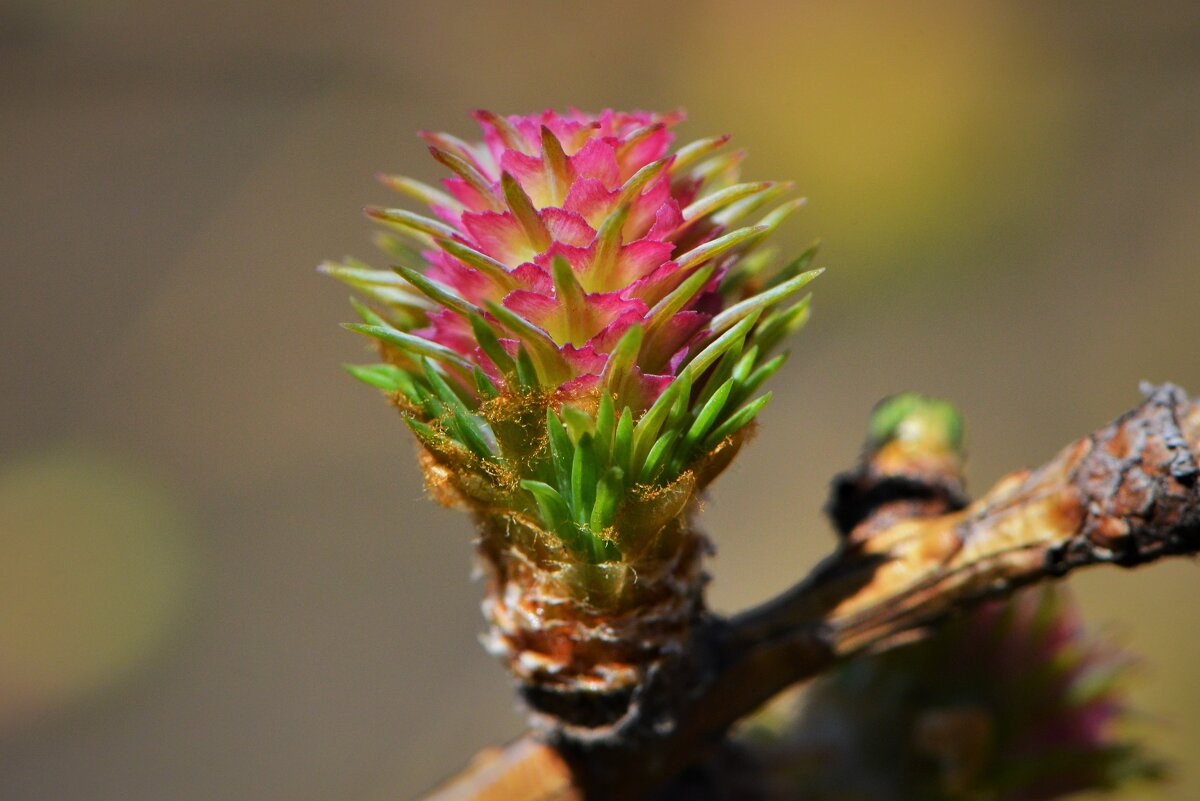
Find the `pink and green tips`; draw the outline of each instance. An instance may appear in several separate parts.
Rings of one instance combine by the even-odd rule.
[[[672,127],[683,115],[603,111],[595,115],[575,111],[506,117],[478,111],[484,141],[469,143],[448,134],[423,134],[434,158],[451,173],[438,188],[404,177],[384,175],[384,184],[430,207],[427,215],[396,208],[369,207],[366,214],[384,226],[379,242],[394,262],[385,271],[352,260],[324,265],[323,270],[351,285],[370,305],[356,304],[362,322],[348,327],[377,341],[384,364],[349,367],[354,376],[393,394],[425,444],[434,434],[452,440],[479,460],[528,466],[538,442],[554,444],[561,427],[573,453],[586,433],[599,453],[598,480],[620,473],[622,486],[669,482],[705,453],[749,424],[768,398],[755,393],[784,360],[774,352],[784,337],[807,320],[808,299],[799,292],[820,271],[806,270],[815,250],[778,269],[762,243],[802,201],[777,201],[791,186],[776,182],[738,182],[739,153],[724,150],[728,137],[705,138],[674,150]],[[497,430],[485,407],[491,400],[518,396],[544,398],[550,427],[517,444]],[[541,471],[520,467],[520,479],[537,483]]]

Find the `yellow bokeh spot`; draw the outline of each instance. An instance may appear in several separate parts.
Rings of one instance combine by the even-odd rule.
[[[731,21],[727,8],[715,3],[692,15],[693,58],[678,66],[680,89],[707,119],[727,119],[736,142],[752,151],[746,172],[753,178],[780,176],[795,179],[799,190],[813,199],[808,218],[831,252],[889,270],[897,245],[928,246],[929,241],[971,234],[1015,204],[1028,201],[1060,143],[1062,86],[1037,58],[1029,19],[1018,19],[999,3],[898,4],[871,0],[788,2],[781,0],[749,0]]]
[[[81,450],[59,450],[0,465],[0,677],[0,731],[36,719],[108,687],[152,658],[165,636],[180,619],[192,581],[195,557],[180,513],[158,483],[120,460]]]

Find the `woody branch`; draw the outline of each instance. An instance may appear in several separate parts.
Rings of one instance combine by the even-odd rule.
[[[647,797],[692,765],[715,753],[729,727],[786,687],[822,674],[840,661],[869,649],[884,649],[962,609],[1032,583],[1060,578],[1076,568],[1099,564],[1134,567],[1169,556],[1195,554],[1200,547],[1200,405],[1174,386],[1147,388],[1145,401],[1110,425],[1067,446],[1042,468],[1011,473],[973,504],[965,504],[957,459],[943,447],[897,454],[885,448],[867,451],[860,466],[838,478],[830,511],[843,536],[836,551],[807,578],[772,601],[731,619],[710,618],[699,625],[687,656],[686,683],[648,681],[639,698],[639,714],[625,726],[584,739],[552,729],[482,755],[472,767],[426,800],[537,801]]]

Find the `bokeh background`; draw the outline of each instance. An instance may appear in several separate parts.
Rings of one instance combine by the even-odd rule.
[[[967,415],[973,486],[980,491],[1007,469],[1034,464],[1136,402],[1138,380],[1172,380],[1200,393],[1200,6],[1194,2],[892,2],[885,0],[570,3],[377,0],[4,0],[0,5],[0,798],[5,801],[132,800],[377,801],[410,797],[522,727],[503,671],[481,652],[468,520],[425,501],[405,429],[379,397],[341,374],[338,363],[362,358],[362,340],[335,327],[349,316],[345,289],[313,272],[322,258],[373,254],[360,206],[390,197],[371,178],[380,169],[437,178],[416,128],[473,135],[468,110],[535,111],[548,106],[686,108],[685,139],[729,131],[750,153],[748,177],[794,179],[812,202],[782,233],[789,250],[823,239],[814,318],[781,376],[760,437],[712,494],[704,520],[720,546],[711,598],[730,611],[781,590],[832,544],[820,511],[829,476],[853,461],[869,408],[883,395],[910,387],[954,399]],[[1200,798],[1199,570],[1182,561],[1131,574],[1099,570],[1072,581],[1092,623],[1143,656],[1134,699],[1145,736],[1177,765],[1166,798]]]

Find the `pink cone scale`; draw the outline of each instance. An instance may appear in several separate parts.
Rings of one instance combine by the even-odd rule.
[[[378,242],[392,260],[385,270],[349,258],[321,269],[355,288],[360,322],[347,327],[374,340],[382,362],[347,367],[358,378],[388,393],[419,440],[428,485],[439,500],[469,508],[481,522],[485,560],[502,589],[491,593],[489,615],[507,641],[493,648],[510,655],[520,675],[545,675],[563,668],[514,634],[529,628],[517,614],[530,596],[558,603],[556,593],[580,602],[575,611],[610,612],[644,593],[623,586],[635,574],[653,591],[655,575],[699,583],[700,536],[688,524],[696,496],[730,460],[770,396],[759,389],[786,359],[776,349],[809,318],[809,300],[801,291],[821,271],[808,269],[816,248],[780,266],[764,242],[803,201],[781,199],[792,187],[782,182],[742,182],[737,172],[743,153],[727,150],[727,135],[676,146],[674,129],[683,114],[568,111],[515,116],[476,112],[482,138],[472,143],[446,133],[422,133],[432,156],[447,172],[439,187],[389,174],[381,182],[427,208],[369,207],[365,213],[382,226]],[[692,612],[696,599],[661,597],[661,614],[680,621]],[[608,687],[625,668],[612,664],[591,676]],[[532,566],[514,606],[514,574]],[[504,532],[504,546],[489,542],[488,527]],[[506,549],[519,551],[521,567],[506,561]],[[636,668],[641,656],[623,655]]]

